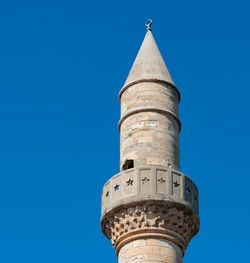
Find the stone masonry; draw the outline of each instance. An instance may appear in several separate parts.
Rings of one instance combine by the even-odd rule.
[[[126,81],[119,94],[119,98],[121,105],[121,116],[118,126],[120,133],[120,172],[112,177],[104,186],[102,194],[102,207],[101,222],[102,230],[106,237],[110,239],[118,257],[119,263],[154,263],[158,262],[171,263],[181,263],[187,247],[190,241],[199,230],[198,201],[198,189],[192,180],[180,171],[179,133],[181,129],[181,123],[179,119],[178,106],[180,99],[180,93],[173,81],[152,35],[151,28],[148,27],[145,38]]]

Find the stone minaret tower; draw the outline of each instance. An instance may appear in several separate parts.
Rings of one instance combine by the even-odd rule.
[[[198,201],[198,189],[192,180],[180,171],[179,134],[181,127],[178,111],[178,104],[180,100],[180,93],[173,81],[152,35],[149,21],[145,38],[126,81],[119,94],[119,99],[121,103],[121,117],[118,125],[120,132],[120,172],[112,177],[104,186],[102,196],[102,209],[101,222],[102,230],[106,237],[110,239],[118,257],[119,263],[154,263],[158,262],[175,263],[181,263],[188,244],[192,238],[199,230]]]

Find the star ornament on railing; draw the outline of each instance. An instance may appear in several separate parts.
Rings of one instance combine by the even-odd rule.
[[[127,186],[132,185],[133,185],[133,180],[129,179],[126,183],[127,183]]]

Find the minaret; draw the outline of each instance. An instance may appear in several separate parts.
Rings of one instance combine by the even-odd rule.
[[[158,262],[175,263],[181,263],[188,244],[192,238],[199,230],[198,201],[198,189],[192,180],[180,171],[179,134],[181,127],[178,111],[178,104],[180,100],[180,94],[171,77],[151,32],[151,19],[146,23],[147,33],[125,83],[119,94],[119,98],[121,105],[121,117],[118,125],[120,132],[120,172],[112,177],[104,186],[102,196],[102,207],[101,224],[103,233],[110,239],[116,251],[119,263],[154,263]]]

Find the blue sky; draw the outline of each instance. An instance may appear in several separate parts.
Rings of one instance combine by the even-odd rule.
[[[182,95],[180,106],[180,118],[183,126],[180,138],[181,148],[181,170],[195,180],[200,192],[200,212],[201,224],[200,233],[191,241],[184,258],[184,263],[238,262],[247,260],[250,209],[249,200],[250,177],[248,168],[250,148],[249,136],[250,132],[249,114],[250,76],[250,1],[156,1],[54,1],[10,1],[0,3],[0,185],[0,262],[49,263],[116,262],[115,252],[110,243],[101,232],[99,221],[102,185],[119,170],[119,133],[117,127],[120,111],[118,93],[124,82],[146,32],[144,24],[149,16],[153,19],[153,34],[174,80]]]

